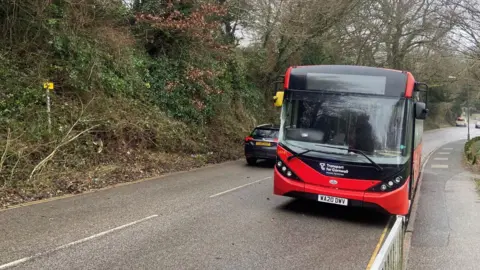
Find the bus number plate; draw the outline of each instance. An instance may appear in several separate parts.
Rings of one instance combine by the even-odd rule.
[[[318,201],[321,202],[327,203],[340,205],[347,206],[348,204],[348,199],[335,197],[323,195],[318,195]]]

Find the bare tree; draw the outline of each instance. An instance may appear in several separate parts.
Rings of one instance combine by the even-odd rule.
[[[329,0],[321,1],[321,5],[318,0],[257,0],[256,3],[256,17],[258,36],[260,37],[261,47],[265,49],[269,57],[265,68],[268,80],[273,80],[273,76],[283,71],[287,65],[294,64],[298,64],[298,55],[302,53],[307,43],[322,36],[335,25],[340,22],[358,1],[352,0]]]
[[[223,28],[227,43],[234,43],[238,46],[238,41],[236,35],[237,31],[241,28],[246,28],[249,23],[250,19],[249,11],[251,8],[251,3],[249,3],[249,0],[217,0],[218,4],[225,6],[228,11],[226,15],[222,20]]]
[[[348,38],[344,41],[350,44],[350,51],[356,53],[356,64],[364,63],[384,66],[397,69],[405,68],[405,59],[407,55],[417,49],[436,44],[446,38],[460,21],[460,14],[459,5],[455,3],[445,3],[439,0],[377,0],[364,2],[361,8],[357,9],[355,16],[351,16],[343,26],[343,35]]]

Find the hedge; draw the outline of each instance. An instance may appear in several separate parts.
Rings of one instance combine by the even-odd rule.
[[[465,155],[467,159],[471,164],[475,164],[477,160],[478,152],[478,148],[477,150],[474,154],[472,151],[472,147],[476,141],[477,142],[480,141],[480,136],[478,136],[466,142],[464,148]]]

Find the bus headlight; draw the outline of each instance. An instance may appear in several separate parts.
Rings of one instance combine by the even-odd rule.
[[[385,179],[380,183],[368,189],[367,191],[376,192],[387,192],[392,191],[404,185],[406,179],[403,175],[399,175],[397,174],[396,176]],[[399,172],[399,174],[405,174],[405,170],[401,171],[403,172]]]
[[[397,176],[394,181],[395,181],[396,184],[398,184],[403,180],[402,176]]]
[[[290,168],[285,164],[277,157],[277,159],[276,166],[279,173],[288,178],[294,180],[300,180]]]

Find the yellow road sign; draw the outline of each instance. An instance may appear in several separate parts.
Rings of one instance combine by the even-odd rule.
[[[44,90],[45,89],[52,90],[54,89],[54,83],[52,82],[45,82],[43,85]]]

